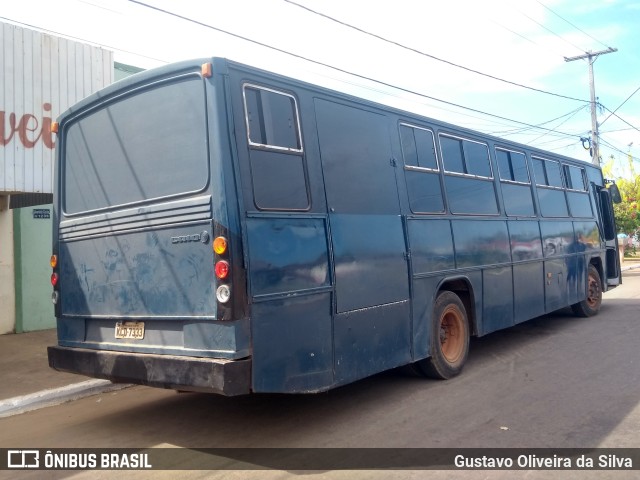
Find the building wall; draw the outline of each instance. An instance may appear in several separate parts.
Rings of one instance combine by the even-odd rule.
[[[55,138],[50,132],[50,124],[58,115],[83,98],[114,81],[113,55],[111,51],[0,22],[0,333],[54,327],[50,296],[49,271],[45,273],[40,269],[48,267],[51,244],[51,223],[33,220],[31,208],[12,210],[8,208],[9,196],[21,193],[52,193]],[[18,236],[14,240],[14,227]]]
[[[14,328],[15,310],[14,267],[13,228],[13,211],[9,209],[8,197],[4,197],[0,196],[0,334],[13,332]]]
[[[113,53],[103,49],[56,37],[5,23],[0,23],[0,70],[3,76],[0,88],[0,192],[32,192],[53,193],[53,153],[56,138],[50,133],[51,122],[61,113],[79,100],[113,82]]]

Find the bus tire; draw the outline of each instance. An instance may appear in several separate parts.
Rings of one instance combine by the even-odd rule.
[[[430,347],[431,357],[418,361],[415,366],[420,373],[428,377],[439,379],[448,379],[460,374],[467,358],[469,346],[469,325],[466,310],[462,301],[456,294],[450,291],[442,291],[435,301],[431,324]]]
[[[587,295],[584,300],[571,306],[573,312],[576,316],[583,317],[588,317],[595,316],[600,310],[602,299],[602,287],[601,278],[597,269],[591,264],[588,269],[587,282]]]

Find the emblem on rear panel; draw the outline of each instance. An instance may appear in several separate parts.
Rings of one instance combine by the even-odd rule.
[[[209,240],[209,235],[207,231],[203,231],[203,232],[199,234],[195,234],[175,236],[171,237],[171,243],[173,244],[195,242],[201,242],[206,244]]]

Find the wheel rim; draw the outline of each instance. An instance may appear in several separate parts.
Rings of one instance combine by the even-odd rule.
[[[444,357],[449,363],[454,363],[462,356],[464,349],[464,317],[461,311],[454,306],[449,306],[443,313],[440,324],[440,340],[441,350]]]
[[[588,290],[586,302],[590,309],[596,309],[600,302],[601,296],[601,292],[599,283],[597,279],[593,275],[589,275],[588,280]]]

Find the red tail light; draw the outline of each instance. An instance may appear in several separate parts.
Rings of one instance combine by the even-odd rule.
[[[229,273],[230,267],[228,262],[224,260],[219,260],[215,265],[215,272],[216,276],[220,279],[223,279],[227,277]]]
[[[51,274],[51,283],[54,287],[57,285],[59,277],[57,273],[56,274],[55,272]]]

